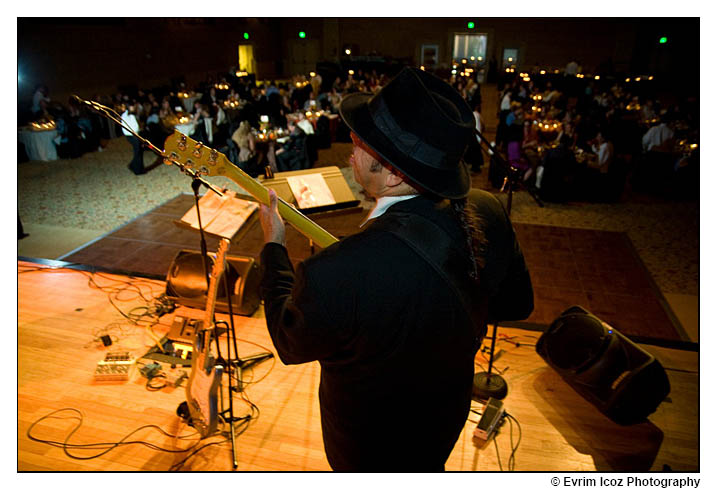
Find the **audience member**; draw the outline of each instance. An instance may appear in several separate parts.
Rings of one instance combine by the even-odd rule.
[[[128,168],[136,175],[140,175],[145,173],[143,158],[143,147],[139,139],[130,131],[123,126],[122,131],[125,136],[132,147],[133,151],[132,161],[128,164]],[[121,116],[123,123],[138,135],[140,130],[139,123],[136,115],[137,113],[138,104],[135,100],[131,100]]]
[[[48,107],[50,102],[49,91],[48,87],[45,85],[38,85],[35,90],[31,109],[33,116],[37,118],[40,117],[48,115]]]
[[[237,161],[239,166],[243,168],[247,166],[242,164],[248,162],[255,154],[256,149],[255,146],[255,140],[248,121],[242,121],[237,129],[232,136],[232,140],[237,146]]]
[[[279,172],[284,171],[299,170],[309,168],[311,164],[309,160],[307,145],[307,136],[303,130],[292,121],[288,120],[288,129],[290,132],[289,140],[280,147],[274,153],[270,152],[268,156],[270,162]]]

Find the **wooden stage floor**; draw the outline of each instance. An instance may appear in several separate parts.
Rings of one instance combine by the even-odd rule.
[[[18,262],[18,471],[166,471],[179,466],[188,453],[168,453],[137,444],[119,446],[92,460],[78,460],[68,457],[61,448],[29,439],[27,433],[32,424],[55,411],[63,410],[32,428],[33,438],[78,445],[129,440],[150,442],[165,449],[182,450],[195,444],[194,432],[175,413],[185,394],[183,387],[150,391],[138,372],[128,382],[100,383],[92,381],[95,367],[108,351],[126,350],[139,357],[155,344],[149,329],[130,325],[110,301],[125,313],[140,313],[147,304],[138,293],[149,299],[164,291],[164,282],[66,270],[37,270],[39,264]],[[518,347],[505,341],[496,344],[503,352],[496,364],[510,387],[504,406],[521,424],[522,438],[515,456],[515,471],[643,471],[652,470],[699,471],[698,353],[644,345],[666,366],[673,391],[646,423],[624,428],[613,423],[577,394],[534,352],[538,332],[502,327],[499,332],[525,344]],[[277,360],[261,363],[242,377],[249,382],[243,395],[259,408],[259,415],[236,437],[238,471],[315,471],[330,470],[323,451],[317,395],[320,368],[317,362],[287,367]],[[496,471],[506,469],[511,451],[510,430],[507,423],[496,437],[498,452],[493,443],[482,445],[471,436],[478,416],[472,413],[446,466],[449,471]],[[198,443],[217,443],[201,450],[181,464],[181,470],[208,471],[232,471],[231,445],[222,434]],[[235,317],[240,357],[263,351],[257,344],[273,351],[261,309],[251,317]],[[167,314],[151,330],[160,337],[169,330],[174,314]],[[235,416],[250,415],[249,406],[239,394],[234,397]],[[70,454],[84,457],[105,451],[99,447],[92,449],[68,448]],[[407,408],[420,411],[422,397],[432,397],[428,391],[407,402]],[[97,339],[102,334],[110,335],[115,342],[107,349]],[[188,437],[169,437],[152,428],[136,429],[155,424],[170,434]],[[487,365],[482,354],[478,353],[477,372]],[[70,436],[79,421],[73,409],[82,413],[82,425]],[[104,289],[91,288],[90,278]],[[201,311],[183,312],[201,318]],[[514,445],[519,434],[514,427]]]

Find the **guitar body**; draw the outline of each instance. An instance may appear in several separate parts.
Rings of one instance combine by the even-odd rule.
[[[218,394],[223,372],[223,365],[215,364],[216,360],[211,354],[211,342],[213,338],[214,326],[214,313],[219,279],[225,269],[225,259],[230,240],[222,239],[219,244],[217,255],[210,277],[204,321],[201,328],[197,330],[193,349],[192,370],[186,389],[187,408],[191,425],[196,428],[202,438],[212,435],[217,430],[218,418]]]
[[[214,365],[214,359],[208,351],[212,334],[211,328],[206,328],[197,332],[195,341],[191,374],[186,387],[186,396],[191,423],[204,438],[216,432],[218,419],[218,392],[224,368],[220,365]],[[205,344],[205,338],[209,338]]]

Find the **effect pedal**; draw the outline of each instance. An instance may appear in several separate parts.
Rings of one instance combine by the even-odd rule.
[[[505,411],[502,401],[490,397],[484,409],[480,420],[474,431],[474,436],[483,440],[488,440],[492,435],[505,412]]]
[[[130,379],[131,370],[135,363],[135,359],[131,357],[130,352],[107,352],[105,359],[98,362],[94,374],[94,381],[126,381]]]

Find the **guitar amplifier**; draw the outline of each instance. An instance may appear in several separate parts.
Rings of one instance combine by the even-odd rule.
[[[229,302],[231,302],[233,314],[251,316],[257,309],[260,301],[259,286],[260,281],[258,264],[252,257],[227,255],[227,267],[223,275],[219,279],[215,310],[220,312],[229,313]],[[166,296],[177,303],[191,308],[204,309],[207,303],[207,293],[208,281],[202,261],[201,252],[190,250],[181,250],[176,256],[170,265],[166,278]],[[207,271],[211,271],[215,260],[208,256]],[[230,291],[229,296],[225,288],[225,275]]]

